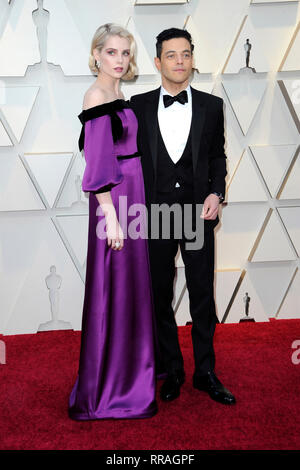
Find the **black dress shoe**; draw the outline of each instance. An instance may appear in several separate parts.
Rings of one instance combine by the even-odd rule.
[[[202,391],[206,391],[212,399],[220,403],[225,404],[235,404],[236,402],[235,398],[230,391],[225,388],[220,381],[216,376],[214,372],[209,372],[203,376],[195,376],[194,374],[193,380],[193,384],[194,388]]]
[[[181,371],[179,371],[168,375],[160,390],[160,396],[163,401],[171,401],[177,398],[180,394],[180,388],[183,383],[184,383],[185,379],[185,373]]]

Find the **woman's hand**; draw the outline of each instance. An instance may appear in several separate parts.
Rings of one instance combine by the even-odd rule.
[[[111,246],[112,250],[120,251],[124,246],[124,235],[121,227],[116,217],[107,217],[106,220],[106,229],[108,246]]]
[[[105,216],[106,226],[106,235],[108,244],[112,249],[120,251],[124,245],[124,235],[121,226],[120,226],[111,196],[110,191],[98,193],[97,192],[96,196],[100,206],[101,206],[102,212]]]

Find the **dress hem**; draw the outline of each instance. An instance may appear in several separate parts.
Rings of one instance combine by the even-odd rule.
[[[68,414],[71,419],[76,420],[87,420],[110,419],[128,419],[149,418],[155,415],[159,409],[155,406],[146,411],[140,412],[129,409],[127,412],[123,409],[117,409],[112,412],[108,412],[102,411],[98,413],[79,413],[73,412],[69,410]]]

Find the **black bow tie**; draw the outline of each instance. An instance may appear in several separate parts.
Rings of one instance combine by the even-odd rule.
[[[164,106],[167,107],[171,105],[176,101],[177,101],[182,104],[186,104],[184,103],[188,102],[188,97],[187,92],[188,91],[184,90],[175,96],[165,95],[163,95],[163,98]]]

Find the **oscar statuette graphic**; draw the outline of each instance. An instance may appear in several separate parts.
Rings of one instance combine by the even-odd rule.
[[[249,307],[251,298],[249,296],[247,291],[243,299],[245,306],[245,316],[240,319],[240,322],[253,322],[255,321],[254,318],[249,316]]]
[[[87,202],[83,201],[82,200],[82,194],[83,196],[82,187],[82,178],[79,176],[81,175],[76,175],[76,177],[74,183],[76,188],[77,200],[71,204],[72,208],[76,208],[77,210],[81,207],[82,208],[86,208]]]
[[[254,67],[250,67],[249,65],[250,57],[250,53],[252,46],[248,39],[246,39],[246,43],[244,44],[244,48],[246,56],[246,67],[241,68],[239,72],[239,73],[243,73],[248,75],[252,73],[256,73],[256,71]]]
[[[61,286],[62,282],[61,276],[56,273],[56,267],[51,265],[50,269],[50,273],[45,280],[47,288],[49,292],[50,307],[52,319],[50,321],[40,324],[38,331],[39,332],[53,330],[61,330],[72,329],[71,323],[63,321],[58,319],[59,305],[59,290]]]

